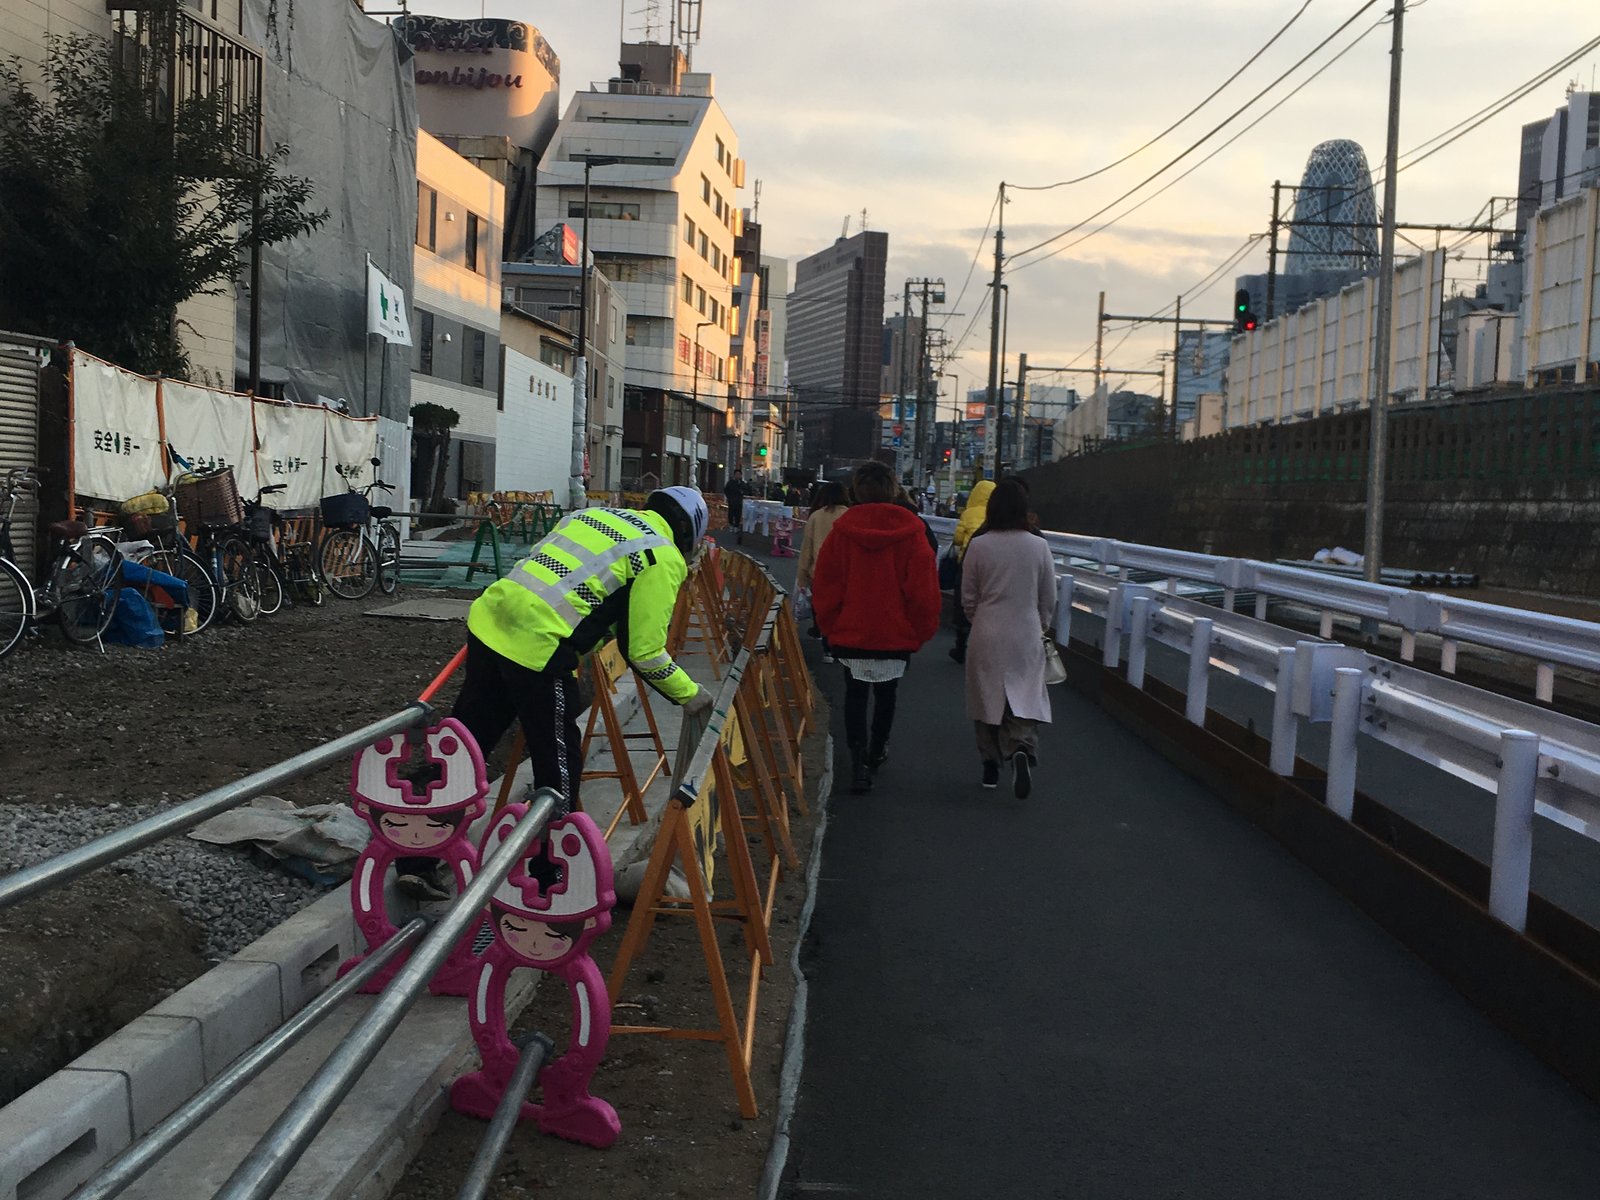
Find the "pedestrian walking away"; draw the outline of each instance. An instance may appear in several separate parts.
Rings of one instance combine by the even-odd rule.
[[[962,591],[962,564],[970,542],[985,521],[987,504],[996,484],[990,480],[981,480],[975,484],[962,511],[952,537],[950,552],[956,565],[953,581],[953,589],[957,600],[953,620],[955,631],[955,645],[950,652],[950,657],[959,663],[964,662],[967,652],[971,626],[960,602]]]
[[[937,633],[941,603],[932,553],[921,518],[894,502],[899,488],[887,465],[870,461],[856,470],[853,482],[856,504],[837,517],[820,549],[813,579],[813,602],[817,623],[830,650],[846,671],[845,725],[852,766],[852,791],[859,794],[870,790],[875,772],[885,764],[894,717],[896,690],[911,655]]]
[[[821,548],[838,517],[846,511],[849,505],[849,494],[841,483],[829,481],[818,486],[803,533],[796,578],[798,591],[811,591],[813,584],[817,559]],[[814,615],[807,634],[814,638],[822,636]],[[832,658],[825,648],[824,661],[831,662]]]
[[[737,543],[743,544],[743,518],[744,500],[748,490],[741,472],[735,471],[733,475],[724,485],[723,492],[727,506],[727,517],[729,525],[735,532]]]
[[[1047,542],[1029,531],[1027,495],[1016,481],[1004,481],[989,494],[984,535],[970,539],[962,566],[961,607],[972,624],[966,659],[966,707],[974,723],[985,789],[997,787],[1002,763],[1011,762],[1015,795],[1022,799],[1031,793],[1033,768],[1037,766],[1037,725],[1052,720],[1045,678],[1045,638],[1053,621],[1056,602],[1055,565]]]

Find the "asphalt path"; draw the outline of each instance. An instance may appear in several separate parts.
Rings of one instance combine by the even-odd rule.
[[[979,765],[946,632],[914,659],[902,687],[890,758],[870,796],[834,795],[806,967],[812,984],[805,1059],[783,1195],[900,1197],[1253,1198],[1593,1200],[1600,1175],[1600,1110],[1471,1007],[1438,976],[1259,831],[1076,693],[1058,687],[1031,799],[978,787]],[[835,743],[842,747],[842,680],[811,648],[814,672],[833,705]],[[792,562],[768,563],[792,580]]]

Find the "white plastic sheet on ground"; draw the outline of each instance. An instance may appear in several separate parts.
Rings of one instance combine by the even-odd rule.
[[[326,438],[326,459],[321,483],[323,495],[340,493],[353,486],[357,491],[373,481],[373,470],[370,460],[377,456],[378,434],[378,419],[351,417],[325,408]],[[391,504],[386,493],[373,493],[374,504]]]
[[[156,381],[133,374],[78,351],[73,352],[72,377],[75,492],[85,497],[118,501],[140,494],[164,482],[161,454]]]
[[[325,428],[325,408],[256,400],[253,406],[257,440],[256,463],[260,486],[284,483],[287,490],[265,497],[264,502],[277,509],[315,508],[324,492],[322,487]]]
[[[258,489],[252,404],[249,396],[206,388],[174,380],[161,380],[161,402],[168,439],[179,453],[199,470],[210,470],[225,466],[232,467],[239,492],[248,501]]]

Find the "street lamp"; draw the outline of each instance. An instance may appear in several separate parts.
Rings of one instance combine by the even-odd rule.
[[[700,332],[704,327],[718,323],[709,319],[701,321],[696,327],[694,337],[692,397],[690,414],[691,418],[691,441],[690,460],[691,480],[696,487],[700,486],[698,466],[698,444],[699,440],[698,417],[698,384],[700,361]]]
[[[569,479],[570,507],[574,509],[583,507],[586,501],[583,471],[588,429],[588,394],[586,348],[589,280],[591,259],[589,244],[590,176],[593,167],[615,165],[621,161],[617,157],[585,156],[581,160],[584,168],[583,187],[583,214],[581,234],[580,287],[577,338],[577,358],[574,375],[572,454]]]

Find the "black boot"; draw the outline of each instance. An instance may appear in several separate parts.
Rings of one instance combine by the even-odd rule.
[[[866,764],[870,772],[877,772],[886,762],[888,757],[887,742],[880,743],[875,741],[869,745],[866,755]]]
[[[864,752],[859,748],[852,748],[851,753],[852,773],[851,794],[865,794],[871,790],[872,782],[871,770]]]

